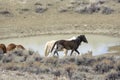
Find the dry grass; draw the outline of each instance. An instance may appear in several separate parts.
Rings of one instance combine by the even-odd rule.
[[[109,51],[116,51],[120,52],[120,45],[115,45],[117,46],[113,46],[109,48]]]
[[[117,35],[120,34],[119,27],[120,24],[118,19],[120,18],[119,12],[120,8],[119,3],[113,2],[107,2],[104,4],[102,5],[108,5],[108,7],[113,8],[116,12],[112,14],[108,15],[104,15],[100,13],[88,14],[80,14],[76,13],[73,11],[69,11],[62,13],[61,13],[58,11],[61,7],[66,8],[66,6],[70,5],[71,3],[71,1],[67,0],[59,1],[61,0],[54,0],[48,1],[50,0],[38,1],[34,0],[34,1],[31,0],[29,1],[25,4],[20,3],[20,1],[11,0],[16,2],[11,2],[7,0],[1,1],[3,0],[0,0],[1,4],[0,7],[0,11],[8,11],[13,15],[9,17],[8,17],[1,15],[0,16],[1,17],[0,20],[0,33],[2,34],[1,38],[10,37],[18,37],[22,36],[23,37],[27,35],[28,36],[37,35],[41,33],[57,33],[55,32],[61,33],[59,32],[66,33],[71,32],[78,33],[76,32],[87,33],[93,33]],[[41,6],[49,8],[43,13],[36,13],[35,10],[37,7],[38,9],[40,5]],[[48,4],[51,4],[51,6],[48,6]],[[8,31],[10,35],[6,35],[8,34]],[[37,5],[34,4],[38,3],[37,4]],[[75,6],[74,4],[73,6]],[[39,5],[38,4],[39,2]],[[97,19],[99,20],[96,20]]]
[[[38,54],[38,53],[29,54],[33,52],[35,51],[21,51],[18,50],[16,51],[24,55],[20,56],[22,55],[17,55],[13,52],[17,52],[15,51],[17,50],[13,51],[7,55],[3,55],[3,57],[0,62],[0,69],[5,70],[16,71],[20,71],[22,75],[22,72],[27,72],[36,75],[41,77],[39,78],[43,78],[41,75],[51,76],[50,80],[57,79],[64,80],[62,79],[71,80],[87,79],[94,80],[92,79],[100,80],[107,79],[109,80],[110,77],[117,79],[120,77],[119,74],[120,68],[120,64],[119,60],[120,58],[118,56],[110,57],[109,56],[107,57],[103,55],[103,56],[84,56],[71,56],[61,58],[55,57],[47,57],[49,58],[41,57]],[[24,54],[28,54],[26,58],[27,59],[25,59],[21,61],[22,58],[27,55]],[[42,80],[46,80],[50,78],[48,77],[44,77],[45,78]],[[37,61],[36,59],[37,56]],[[115,73],[112,72],[114,71]],[[29,53],[27,52],[31,52]]]

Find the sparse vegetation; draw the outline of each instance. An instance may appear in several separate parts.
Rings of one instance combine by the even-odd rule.
[[[33,51],[15,50],[3,56],[0,57],[2,57],[0,62],[0,69],[13,71],[17,71],[28,72],[39,76],[39,75],[43,74],[42,75],[54,76],[49,80],[58,79],[62,80],[64,78],[70,80],[90,79],[92,80],[96,78],[94,77],[97,75],[102,75],[102,76],[98,78],[103,79],[109,80],[118,79],[120,78],[119,74],[120,70],[120,66],[119,61],[114,61],[116,60],[115,57],[110,57],[100,56],[102,57],[87,56],[81,55],[83,56],[70,56],[62,58],[54,57],[47,57],[49,58],[39,57],[41,56],[37,53]],[[98,79],[96,79],[96,80],[100,80]],[[89,73],[89,77],[88,75]],[[46,80],[45,78],[44,80]]]
[[[45,7],[42,6],[35,9],[36,14],[37,13],[43,13],[44,12],[49,8]]]
[[[4,16],[11,16],[13,14],[9,11],[5,10],[1,11],[0,10],[0,14]]]

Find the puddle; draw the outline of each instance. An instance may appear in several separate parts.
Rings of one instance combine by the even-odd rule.
[[[66,34],[62,35],[42,35],[34,37],[20,38],[16,38],[10,39],[0,40],[0,42],[5,44],[8,45],[10,43],[20,44],[25,45],[23,46],[27,49],[31,49],[40,53],[41,56],[44,56],[44,48],[45,44],[47,41],[56,40],[64,39],[68,39],[74,36],[75,36],[75,37],[79,35],[80,34]],[[120,45],[120,38],[111,37],[107,36],[99,35],[86,35],[88,42],[88,44],[84,43],[83,43],[80,45],[78,51],[79,49],[79,52],[83,54],[89,52],[87,51],[92,51],[93,53],[93,55],[98,55],[103,54],[108,52],[108,48],[109,46]],[[70,52],[69,50],[68,54],[68,56]],[[64,54],[61,54],[62,52],[59,53],[62,55]]]

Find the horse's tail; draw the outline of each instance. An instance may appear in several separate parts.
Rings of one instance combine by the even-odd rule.
[[[51,50],[51,52],[52,52],[54,48],[57,43],[57,41],[56,41],[53,46]]]
[[[45,56],[48,56],[49,55],[48,50],[48,45],[46,43],[45,48],[45,53],[44,51]]]

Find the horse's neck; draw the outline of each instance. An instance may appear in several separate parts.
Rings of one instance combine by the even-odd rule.
[[[76,39],[77,44],[80,45],[82,41],[81,39]]]

